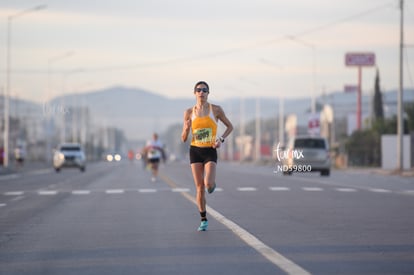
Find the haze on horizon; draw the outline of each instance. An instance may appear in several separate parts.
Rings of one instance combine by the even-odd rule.
[[[45,4],[47,8],[13,18],[11,28],[11,96],[41,102],[65,94],[96,90],[118,85],[141,88],[171,98],[191,98],[194,83],[202,78],[211,84],[212,96],[217,100],[239,96],[286,97],[307,97],[314,93],[318,95],[324,92],[341,91],[345,85],[357,83],[357,70],[344,65],[344,55],[348,52],[375,52],[382,88],[388,90],[398,88],[399,0],[342,1],[304,0],[284,1],[264,0],[254,1],[200,1],[186,0],[176,1],[158,0],[149,2],[126,0],[95,3],[82,1],[26,1],[18,0],[0,3],[0,17],[4,18],[4,24],[0,24],[0,50],[6,57],[7,18],[38,5]],[[405,0],[405,44],[414,46],[414,2]],[[413,87],[413,48],[408,46],[405,51],[404,78],[405,87]],[[363,90],[371,92],[376,69],[372,67],[363,69]],[[6,81],[6,58],[0,60],[0,87],[4,89]]]

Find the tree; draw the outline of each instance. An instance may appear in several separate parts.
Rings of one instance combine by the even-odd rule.
[[[379,166],[380,164],[381,148],[380,144],[381,140],[381,135],[374,129],[365,129],[356,131],[350,136],[345,144],[345,147],[348,154],[348,159],[349,165],[354,166]]]
[[[414,104],[412,101],[411,103],[407,103],[405,106],[405,113],[407,116],[406,120],[407,126],[406,132],[414,132]]]
[[[380,88],[380,81],[379,72],[378,68],[377,68],[375,80],[375,89],[373,106],[374,112],[374,120],[378,121],[379,120],[383,120],[384,118],[383,103],[382,98],[382,94]]]

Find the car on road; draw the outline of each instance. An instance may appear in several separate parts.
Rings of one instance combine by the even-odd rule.
[[[287,147],[282,154],[282,162],[284,167],[283,174],[286,175],[290,175],[294,172],[319,172],[323,176],[330,176],[331,162],[328,141],[324,137],[306,136],[296,136],[290,140]]]
[[[122,158],[121,154],[117,153],[106,153],[104,159],[108,162],[118,162],[122,160]]]
[[[59,145],[58,149],[54,151],[53,162],[53,166],[57,173],[64,167],[70,167],[79,168],[83,173],[86,168],[86,158],[83,150],[80,144],[76,143],[65,143],[60,145]]]

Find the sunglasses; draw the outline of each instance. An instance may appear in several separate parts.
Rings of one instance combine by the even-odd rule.
[[[199,92],[208,93],[209,92],[207,88],[197,88],[196,87],[195,92]]]

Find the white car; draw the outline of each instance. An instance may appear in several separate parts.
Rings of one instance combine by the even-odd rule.
[[[331,162],[328,143],[326,139],[321,137],[307,136],[295,136],[289,143],[287,148],[284,153],[286,155],[283,161],[286,168],[284,171],[284,175],[290,175],[294,172],[319,172],[323,176],[330,176]]]
[[[86,158],[83,150],[80,144],[76,143],[65,143],[60,145],[54,153],[53,160],[53,166],[57,173],[61,168],[66,167],[70,167],[79,168],[84,173],[86,166]]]

